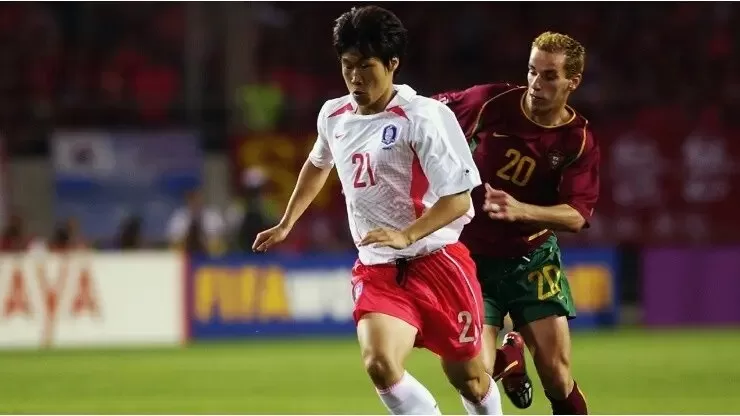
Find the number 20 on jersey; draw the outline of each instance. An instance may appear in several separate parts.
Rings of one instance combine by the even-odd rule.
[[[522,156],[521,151],[511,148],[506,151],[505,157],[508,159],[508,162],[496,172],[496,176],[502,179],[510,182],[518,186],[524,187],[529,182],[536,167],[536,161],[532,158],[526,155]]]

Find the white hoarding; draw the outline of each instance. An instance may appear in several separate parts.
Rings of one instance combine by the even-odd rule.
[[[0,255],[0,348],[22,348],[76,346],[110,346],[178,344],[185,341],[186,325],[184,306],[184,259],[176,253],[96,253]]]

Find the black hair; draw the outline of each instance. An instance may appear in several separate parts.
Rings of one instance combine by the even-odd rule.
[[[333,31],[333,45],[339,57],[350,49],[356,48],[364,58],[379,58],[386,67],[390,66],[391,59],[395,57],[401,59],[405,53],[408,41],[407,31],[400,19],[393,12],[377,6],[353,7],[350,11],[344,13],[337,19]]]

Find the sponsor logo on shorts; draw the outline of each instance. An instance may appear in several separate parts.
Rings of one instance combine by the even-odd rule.
[[[363,286],[363,282],[359,282],[354,285],[353,290],[353,294],[352,292],[354,302],[357,303],[358,300],[362,292]]]

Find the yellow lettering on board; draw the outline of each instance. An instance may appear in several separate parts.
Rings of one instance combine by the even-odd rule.
[[[290,314],[285,285],[284,275],[281,269],[276,267],[271,267],[263,271],[262,276],[262,289],[260,299],[260,316],[263,318],[289,318]]]
[[[602,310],[611,306],[612,278],[611,274],[608,268],[598,265],[582,265],[570,268],[567,273],[571,289],[574,299],[577,311],[588,312],[594,312]]]
[[[215,295],[215,276],[214,269],[204,267],[197,270],[195,274],[193,287],[194,299],[194,311],[195,319],[202,322],[206,322],[211,319],[213,308],[218,301]]]
[[[244,314],[244,303],[242,302],[241,285],[241,274],[239,270],[231,269],[225,269],[220,277],[219,290],[219,295],[221,299],[221,319],[227,322],[232,321],[238,321]]]
[[[257,304],[256,300],[257,280],[257,269],[254,267],[248,266],[240,269],[238,273],[240,302],[241,307],[240,316],[242,318],[248,319],[254,317],[256,313]]]

